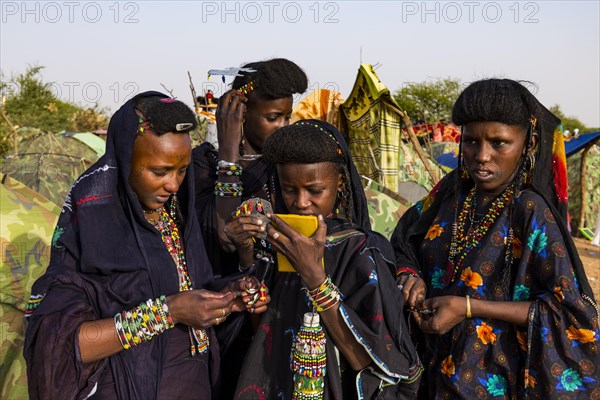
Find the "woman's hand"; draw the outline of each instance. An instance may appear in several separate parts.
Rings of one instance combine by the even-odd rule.
[[[412,309],[417,308],[426,297],[426,293],[427,289],[424,280],[417,276],[407,273],[402,273],[399,277],[397,281],[398,286],[401,290],[403,295],[405,304]]]
[[[224,231],[228,239],[234,244],[239,255],[241,265],[246,268],[252,265],[254,253],[254,238],[259,234],[263,232],[266,228],[263,224],[262,220],[256,217],[251,217],[249,213],[235,217],[231,217],[225,224]]]
[[[442,296],[424,300],[413,313],[415,320],[423,332],[442,335],[448,332],[455,326],[466,318],[466,298],[458,296]]]
[[[219,147],[219,155],[220,159],[231,162],[237,162],[239,155],[239,146],[241,142],[242,129],[246,108],[247,98],[238,90],[232,89],[220,97],[216,115],[217,130]]]
[[[213,325],[217,325],[223,322],[232,311],[234,307],[235,294],[231,292],[214,292],[203,289],[198,290],[184,291],[167,297],[167,305],[175,323],[179,323],[196,328],[205,329]]]
[[[263,291],[261,300],[261,284],[256,277],[252,275],[248,275],[241,278],[236,281],[230,283],[224,288],[224,292],[231,292],[236,296],[233,302],[232,311],[235,312],[240,312],[245,310],[251,313],[255,313],[259,314],[265,312],[270,301],[270,298],[267,287],[265,285]]]
[[[318,218],[318,227],[316,232],[309,239],[293,229],[277,216],[273,214],[267,216],[274,223],[268,225],[267,230],[268,235],[267,240],[273,247],[278,252],[284,255],[295,269],[309,289],[313,289],[319,286],[327,278],[323,267],[323,258],[327,226],[320,214]]]

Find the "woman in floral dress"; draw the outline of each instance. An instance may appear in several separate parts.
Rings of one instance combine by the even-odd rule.
[[[419,398],[510,399],[536,398],[555,399],[600,399],[600,365],[598,309],[566,224],[567,187],[565,154],[560,122],[520,83],[505,79],[490,79],[473,83],[461,94],[453,108],[453,121],[462,127],[460,166],[437,185],[428,196],[414,206],[403,216],[392,237],[398,268],[398,283],[416,323],[422,332],[420,348],[426,370]]]

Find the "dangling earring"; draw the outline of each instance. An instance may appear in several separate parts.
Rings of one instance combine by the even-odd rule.
[[[179,207],[178,203],[177,194],[175,193],[173,193],[172,197],[171,195],[171,200],[169,209],[169,213],[172,219],[175,220],[176,220],[177,212],[178,207]]]
[[[245,142],[244,127],[244,123],[243,121],[241,128],[241,139],[239,147],[239,155],[244,155],[244,146]]]
[[[524,183],[528,184],[531,183],[532,178],[536,160],[535,159],[534,151],[530,150],[527,154],[525,161],[524,176]]]
[[[336,204],[335,214],[339,216],[340,214],[340,209],[343,209],[345,206],[345,201],[343,191],[338,191],[337,195],[337,199]]]
[[[470,177],[468,170],[464,163],[464,159],[461,158],[461,165],[460,170],[461,178],[464,180],[468,180]]]

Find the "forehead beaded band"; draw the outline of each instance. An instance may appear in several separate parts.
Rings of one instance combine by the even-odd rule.
[[[327,130],[326,130],[319,125],[317,124],[306,121],[300,121],[295,124],[300,125],[302,125],[311,126],[316,128],[327,134],[336,144],[336,153],[341,156],[343,157],[344,155],[339,142],[332,133]]]

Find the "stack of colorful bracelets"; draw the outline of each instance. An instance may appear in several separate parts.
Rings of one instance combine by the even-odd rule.
[[[162,333],[166,330],[174,327],[173,320],[167,305],[165,296],[163,295],[158,298],[148,300],[130,310],[119,312],[114,317],[114,322],[119,339],[122,346],[126,350],[136,346],[146,341],[150,341],[153,337]]]
[[[310,290],[305,289],[308,297],[312,304],[314,309],[318,312],[322,312],[327,310],[331,308],[340,301],[341,297],[339,290],[332,282],[330,277],[328,276],[324,282],[318,287],[316,289]]]
[[[214,195],[220,197],[241,197],[243,193],[243,185],[239,180],[234,182],[229,182],[217,180],[215,183]],[[238,163],[233,163],[222,160],[218,160],[216,175],[219,177],[239,177],[242,175],[243,169]]]
[[[216,171],[217,176],[242,176],[243,168],[239,164],[226,162],[220,159],[217,166],[217,173]]]

